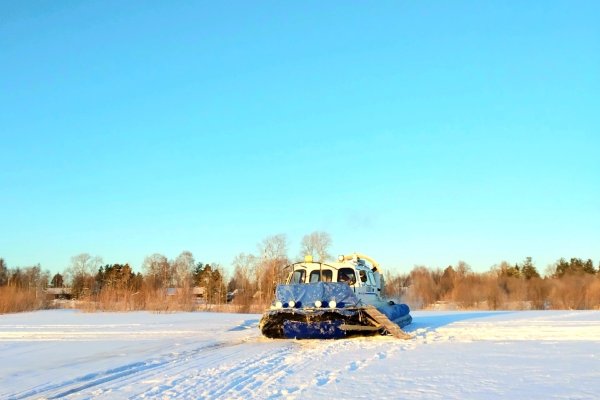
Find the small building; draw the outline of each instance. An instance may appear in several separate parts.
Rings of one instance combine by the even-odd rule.
[[[69,300],[73,297],[72,296],[71,288],[65,287],[62,287],[58,288],[46,288],[44,292],[45,292],[46,297],[48,300],[65,299]]]
[[[204,287],[193,287],[191,291],[192,296],[196,298],[204,298],[205,296],[205,291],[206,291]],[[185,293],[183,288],[167,288],[166,291],[167,296],[174,296],[183,293]]]
[[[199,287],[197,286],[192,289],[192,294],[197,298],[205,298],[206,290],[206,288],[204,287]]]

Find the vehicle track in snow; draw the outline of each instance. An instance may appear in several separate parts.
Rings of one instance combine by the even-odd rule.
[[[243,346],[243,355],[237,358],[225,359],[219,359],[209,365],[196,363],[190,371],[174,371],[173,376],[164,376],[160,386],[153,387],[141,394],[141,397],[148,397],[155,398],[159,397],[198,398],[231,398],[229,399],[255,397],[255,390],[264,387],[266,382],[277,380],[286,373],[280,369],[285,359],[293,350],[293,343],[287,342],[274,343],[258,341],[254,343],[248,343]]]
[[[335,380],[337,376],[347,373],[353,373],[370,365],[374,362],[383,362],[390,355],[409,346],[400,344],[395,339],[387,338],[382,340],[360,339],[325,341],[263,340],[252,344],[253,349],[260,348],[260,350],[245,358],[222,363],[216,368],[200,370],[186,376],[179,376],[168,384],[163,381],[162,391],[157,388],[142,394],[151,398],[162,397],[169,398],[174,397],[187,399],[208,398],[244,399],[251,398],[269,399],[288,398],[301,398],[303,392],[311,387],[325,385]],[[374,356],[372,354],[349,362],[338,362],[349,351],[355,349],[357,345],[380,349]]]
[[[192,349],[169,353],[142,361],[126,364],[118,367],[85,374],[71,379],[56,383],[40,385],[25,391],[8,395],[9,399],[19,400],[32,398],[39,399],[54,399],[66,397],[73,398],[96,398],[109,393],[116,388],[124,387],[134,382],[138,382],[158,374],[163,374],[169,370],[185,368],[186,364],[197,362],[205,358],[209,358],[218,353],[218,359],[226,359],[234,356],[238,353],[235,349],[242,345],[247,339],[237,341],[212,343]]]
[[[192,347],[176,352],[167,353],[140,361],[126,364],[113,368],[89,373],[57,383],[41,385],[7,397],[14,400],[29,399],[54,399],[66,397],[71,399],[134,398],[179,398],[183,399],[216,398],[242,399],[249,398],[298,398],[307,388],[335,383],[337,377],[347,372],[352,373],[384,359],[401,348],[411,347],[408,342],[399,342],[392,338],[325,341],[304,341],[263,339],[254,335],[242,339],[208,344],[198,347]],[[337,362],[337,355],[351,350],[357,346],[381,349],[376,355],[341,363]]]
[[[147,357],[105,369],[99,369],[62,381],[41,384],[9,395],[9,399],[52,399],[68,397],[72,399],[95,398],[214,398],[292,398],[300,396],[306,389],[335,382],[337,376],[346,372],[353,372],[366,367],[374,361],[383,360],[394,347],[389,345],[396,342],[390,338],[380,340],[358,339],[361,346],[373,347],[388,346],[386,350],[382,349],[377,357],[368,357],[340,363],[337,354],[350,351],[358,344],[356,339],[331,341],[310,341],[276,340],[262,338],[256,329],[258,321],[253,319],[245,321],[221,334],[233,336],[228,340],[215,342],[205,336],[199,344],[189,335],[175,351],[158,353],[155,357]]]
[[[222,398],[234,399],[298,397],[303,391],[311,386],[327,384],[345,371],[355,371],[368,365],[371,360],[367,358],[340,365],[338,369],[331,369],[337,354],[344,353],[356,345],[355,340],[325,341],[274,340],[252,337],[234,342],[217,343],[161,356],[103,371],[91,373],[52,385],[36,387],[9,398],[20,399],[38,398],[51,399],[67,397],[73,399],[132,398],[177,398],[181,399]],[[386,343],[361,343],[368,346],[380,346]]]
[[[10,395],[9,399],[53,399],[67,397],[72,399],[133,398],[181,398],[185,399],[216,398],[242,399],[247,398],[299,398],[307,389],[336,383],[338,376],[368,367],[371,363],[383,360],[401,348],[407,349],[415,344],[408,341],[400,341],[390,338],[370,338],[329,341],[310,341],[274,340],[262,338],[256,330],[258,320],[248,320],[227,332],[245,331],[251,334],[227,341],[213,342],[197,345],[191,337],[178,350],[128,363],[104,370],[98,370],[56,383],[44,384]],[[358,345],[378,350],[376,354],[349,361],[337,355],[353,350]]]

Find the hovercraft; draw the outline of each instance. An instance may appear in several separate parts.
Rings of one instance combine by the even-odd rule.
[[[381,298],[384,282],[378,263],[369,257],[361,254],[339,255],[338,262],[314,262],[309,255],[304,261],[287,266],[290,270],[285,284],[277,285],[274,299],[270,309],[263,314],[259,326],[263,335],[270,338],[303,339],[335,339],[353,336],[382,335],[392,335],[398,338],[407,339],[412,337],[401,329],[412,322],[409,306]]]

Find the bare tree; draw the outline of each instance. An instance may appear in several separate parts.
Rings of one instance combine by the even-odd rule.
[[[185,287],[189,286],[191,275],[194,269],[195,265],[195,261],[193,256],[191,252],[187,251],[184,251],[173,261],[172,266],[173,278],[177,287]]]
[[[287,238],[285,234],[278,234],[276,235],[268,236],[258,245],[259,253],[263,259],[287,259]]]
[[[231,281],[234,282],[234,287],[230,288],[233,290],[236,289],[240,289],[244,291],[248,291],[252,290],[252,285],[256,283],[255,275],[257,260],[256,256],[251,254],[241,253],[236,255],[232,263],[234,269],[234,273]]]
[[[555,276],[557,271],[556,264],[548,264],[545,269],[544,274],[544,276],[549,278]]]
[[[94,274],[102,264],[102,258],[98,256],[92,256],[87,253],[81,253],[81,254],[71,257],[70,273],[74,276],[81,275],[90,275]]]
[[[257,269],[258,275],[257,279],[258,285],[258,290],[260,294],[260,301],[264,303],[270,302],[273,296],[276,284],[282,279],[283,267],[289,263],[287,252],[287,238],[283,233],[265,238],[259,245],[259,252],[260,256]]]
[[[90,294],[94,287],[94,276],[102,264],[102,258],[98,256],[92,256],[87,253],[81,253],[81,254],[71,257],[71,263],[68,272],[71,281],[72,293],[75,298]]]
[[[385,275],[385,279],[384,294],[386,298],[398,300],[402,299],[407,291],[410,283],[410,274],[393,274],[390,270],[386,270]]]
[[[241,253],[234,258],[232,264],[234,269],[233,276],[228,285],[228,291],[235,292],[234,303],[245,307],[243,311],[248,311],[253,295],[257,292],[257,281],[256,277],[257,261],[257,257],[251,254]]]
[[[316,231],[304,236],[301,243],[300,259],[304,258],[304,256],[309,255],[318,261],[326,261],[332,258],[328,251],[332,243],[331,236],[327,232],[319,231]]]
[[[471,274],[472,272],[471,266],[462,260],[458,262],[458,263],[455,270],[456,274],[456,278],[461,279]]]
[[[416,266],[410,273],[410,279],[411,285],[409,293],[408,300],[415,308],[424,308],[434,303],[437,299],[437,287],[432,277],[431,271],[424,266]]]
[[[156,253],[146,257],[143,263],[143,268],[148,279],[151,283],[151,286],[155,289],[168,287],[171,283],[171,267],[166,257],[161,254]]]

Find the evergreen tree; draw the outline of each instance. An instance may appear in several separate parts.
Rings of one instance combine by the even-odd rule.
[[[554,276],[559,278],[570,272],[570,265],[564,258],[560,258],[556,263],[556,267],[555,271]]]
[[[55,288],[60,288],[64,286],[64,280],[63,276],[59,273],[58,273],[54,275],[51,281],[51,286]]]
[[[583,263],[583,272],[590,274],[592,274],[592,275],[596,273],[596,271],[593,265],[593,261],[590,259],[589,259]]]
[[[8,281],[8,269],[4,259],[0,257],[0,286],[4,286],[7,285]]]
[[[203,272],[204,268],[204,264],[202,262],[198,262],[195,267],[192,274],[193,278],[194,285],[199,286],[203,286],[201,283],[201,279]]]
[[[441,277],[440,281],[441,291],[441,295],[443,296],[449,293],[453,290],[454,286],[454,282],[456,274],[452,266],[448,266],[444,271]]]
[[[110,265],[108,264],[100,268],[96,276],[96,280],[99,290],[104,288],[119,289],[131,289],[135,275],[128,264],[114,264]]]
[[[584,262],[581,258],[571,258],[569,262],[562,258],[557,261],[556,266],[556,270],[555,277],[563,277],[564,275],[577,274],[579,275],[584,274],[596,274],[596,270],[593,265],[593,261],[590,259]]]
[[[516,264],[513,266],[505,262],[502,262],[500,266],[499,275],[500,277],[511,278],[520,278],[521,276],[521,270],[518,264]]]
[[[535,267],[532,262],[532,258],[531,257],[527,257],[523,264],[521,268],[521,273],[524,278],[528,280],[535,277],[539,279],[540,275]]]

